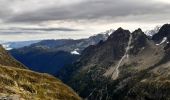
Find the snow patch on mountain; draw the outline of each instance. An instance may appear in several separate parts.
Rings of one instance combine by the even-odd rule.
[[[114,32],[116,31],[113,29],[111,29],[104,32],[102,32],[99,34],[104,34],[109,35],[113,33]],[[106,40],[108,37],[109,36],[106,36]]]
[[[119,72],[119,67],[120,67],[124,59],[129,58],[129,57],[128,53],[131,47],[130,44],[131,46],[132,39],[132,35],[130,33],[129,42],[128,40],[128,45],[125,49],[125,53],[123,57],[121,58],[116,67],[116,68],[112,74],[112,79],[115,80],[116,80],[119,75],[120,71]]]
[[[2,44],[3,47],[7,50],[11,50],[12,49],[9,44]]]
[[[160,43],[158,44],[155,45],[160,45],[167,41],[167,37],[164,37]],[[169,43],[168,41],[167,43]]]
[[[80,55],[80,53],[76,51],[72,51],[71,54],[76,55]]]
[[[78,53],[79,49],[78,48],[72,51],[71,52],[72,55],[80,55],[79,51]]]

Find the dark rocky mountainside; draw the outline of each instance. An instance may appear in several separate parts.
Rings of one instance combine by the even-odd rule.
[[[170,53],[169,43],[170,25],[166,24],[161,28],[159,32],[154,35],[152,39],[148,38],[142,31],[143,30],[139,29],[131,33],[127,30],[120,28],[116,31],[111,34],[109,38],[105,41],[93,46],[90,46],[84,50],[79,60],[73,64],[69,66],[64,67],[57,75],[59,77],[68,84],[80,94],[80,96],[89,100],[169,100],[170,98]],[[164,39],[165,36],[168,39]]]
[[[25,66],[24,66],[13,58],[0,46],[0,99],[3,100],[81,100],[81,99],[74,91],[59,80],[50,75],[46,74],[42,74],[25,69]]]
[[[169,34],[170,30],[170,24],[166,24],[162,26],[162,27],[157,34],[155,34],[152,38],[154,41],[159,42],[165,37],[167,37],[168,41],[170,41],[170,32]]]

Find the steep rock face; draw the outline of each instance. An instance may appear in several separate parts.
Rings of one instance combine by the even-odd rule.
[[[145,47],[147,44],[148,40],[147,36],[143,33],[141,29],[137,29],[139,30],[135,30],[132,34],[132,39],[131,48],[132,48],[130,52],[132,55],[137,55],[137,53],[139,53],[141,49]]]
[[[102,89],[106,87],[110,82],[113,72],[114,74],[114,69],[121,58],[123,57],[126,50],[124,49],[127,47],[130,36],[130,32],[128,30],[124,30],[121,28],[120,28],[117,30],[112,34],[110,36],[106,42],[101,42],[97,45],[94,46],[90,46],[86,49],[85,49],[79,62],[77,62],[74,66],[73,64],[73,69],[76,69],[71,71],[74,71],[68,76],[62,76],[63,72],[69,72],[64,70],[61,70],[62,74],[59,75],[60,78],[67,81],[68,77],[71,79],[68,83],[77,91],[80,92],[80,95],[86,98],[89,94],[91,92],[96,91],[100,88]],[[91,96],[87,99],[93,99],[97,100],[97,98],[93,98],[97,95],[93,96],[95,95]],[[71,70],[69,66],[66,70]],[[100,87],[103,85],[104,85],[104,87]],[[73,77],[69,77],[72,76],[73,74]],[[106,79],[109,78],[109,80]]]
[[[25,69],[21,66],[23,64],[21,64],[9,56],[7,52],[1,47],[0,54],[1,54],[0,65],[0,99],[3,98],[9,99],[14,98],[11,100],[21,100],[19,99],[26,100],[55,100],[53,99],[62,100],[81,100],[81,98],[70,88],[64,84],[59,80],[47,74],[42,74]]]
[[[170,60],[170,51],[169,53],[170,49],[170,42],[169,44],[170,38],[170,24],[166,24],[162,26],[157,34],[155,34],[152,38],[158,45],[162,44],[164,47],[165,51],[165,55],[163,59],[162,58],[162,63],[166,62]]]
[[[125,51],[125,49],[124,49],[127,45],[128,39],[129,41],[130,32],[126,30],[124,30],[121,28],[120,28],[112,34],[110,36],[106,42],[100,42],[100,43],[96,45],[90,46],[86,49],[84,51],[82,55],[82,60],[84,63],[88,64],[88,63],[92,64],[90,63],[101,65],[107,66],[106,63],[113,63],[114,60],[116,60],[120,59],[123,55]],[[86,60],[88,60],[88,62],[86,63]],[[110,56],[111,55],[113,56]]]
[[[121,73],[120,76],[129,77],[124,79],[120,82],[118,86],[119,86],[122,87],[117,90],[119,91],[122,90],[127,89],[125,93],[126,93],[124,99],[132,100],[145,99],[160,100],[162,99],[167,100],[170,98],[169,91],[168,93],[170,84],[169,81],[169,74],[168,70],[170,69],[169,62],[170,61],[169,56],[169,50],[167,49],[167,45],[169,45],[169,43],[165,41],[165,43],[160,43],[162,44],[157,45],[158,42],[154,40],[156,42],[154,43],[153,41],[146,38],[141,39],[143,40],[142,44],[145,43],[145,45],[141,46],[142,48],[138,54],[134,56],[134,54],[132,53],[133,56],[128,57],[132,60],[130,60],[126,63],[119,69],[122,71],[122,75]],[[164,25],[158,33],[155,35],[159,34],[161,35],[159,36],[161,37],[156,37],[161,39],[159,41],[163,39],[162,34],[167,33],[169,33],[169,30],[170,26]],[[127,82],[124,88],[120,85],[125,82]],[[161,30],[164,30],[165,26],[167,27],[166,31],[165,31],[160,34],[161,33]],[[127,73],[129,72],[131,73],[126,75],[125,73]],[[133,50],[133,49],[134,48],[130,49]]]
[[[139,29],[131,33],[127,31],[120,28],[111,35],[106,42],[101,42],[95,46],[91,46],[85,49],[80,60],[73,65],[69,66],[62,70],[62,71],[58,76],[62,79],[74,89],[79,92],[81,96],[87,99],[92,100],[114,100],[112,99],[119,100],[167,100],[170,98],[169,91],[170,84],[169,79],[169,70],[170,70],[168,52],[169,49],[165,49],[168,43],[164,43],[157,45],[157,41],[154,41],[150,39],[143,33],[141,29]],[[68,75],[67,74],[68,71],[70,71]]]
[[[155,41],[158,42],[163,41],[161,40],[165,37],[167,37],[168,41],[170,41],[170,24],[166,24],[162,26],[157,34],[156,34],[151,38]]]

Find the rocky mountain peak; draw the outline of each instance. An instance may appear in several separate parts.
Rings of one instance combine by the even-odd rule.
[[[141,34],[142,33],[143,35],[143,32],[141,28],[139,28],[132,33],[134,34]]]
[[[60,76],[63,80],[67,76],[67,83],[80,94],[83,98],[87,98],[89,100],[137,100],[141,99],[146,100],[165,100],[170,98],[170,94],[169,90],[170,84],[169,80],[170,62],[170,48],[165,44],[169,45],[169,41],[163,41],[165,37],[169,39],[170,35],[170,25],[167,24],[162,27],[158,33],[154,35],[153,40],[150,39],[140,28],[131,33],[127,30],[121,28],[117,29],[114,33],[112,33],[108,39],[102,43],[97,45],[91,46],[83,53],[81,59],[70,67],[69,65],[65,70],[61,72]],[[153,41],[158,41],[158,44]],[[68,76],[64,73],[69,73]],[[164,47],[166,46],[166,50]],[[64,77],[61,76],[64,75]]]
[[[146,46],[147,42],[147,37],[141,29],[140,28],[138,29],[133,32],[132,33],[132,41],[131,46],[133,47],[130,52],[132,53],[130,54],[136,55],[140,50]]]
[[[69,80],[65,81],[71,86],[84,98],[88,98],[88,100],[113,100],[113,98],[117,100],[138,100],[141,98],[144,100],[150,98],[147,100],[157,100],[157,97],[163,99],[167,98],[169,96],[169,92],[160,86],[169,86],[170,83],[167,84],[167,79],[169,82],[169,71],[170,69],[169,64],[170,64],[169,47],[166,51],[164,48],[164,45],[159,46],[150,39],[140,28],[131,33],[127,30],[120,28],[113,32],[107,40],[97,45],[91,46],[84,50],[81,57],[79,61],[72,65],[67,67],[66,70],[62,71],[60,75],[61,79],[65,80],[65,76],[67,76],[65,73],[69,73],[67,79]],[[166,35],[168,39],[169,25],[164,25],[158,33],[160,38],[164,34],[163,38],[157,40],[162,40]],[[160,94],[163,90],[165,93]],[[76,86],[82,86],[80,88]],[[167,94],[164,97],[163,94]],[[143,90],[142,92],[138,90]],[[64,77],[61,76],[64,75]]]
[[[162,26],[157,34],[153,35],[152,39],[156,42],[158,42],[162,41],[163,38],[167,37],[168,41],[170,41],[170,24],[166,24]]]
[[[159,31],[162,26],[159,25],[150,30],[146,30],[145,33],[148,37],[152,37],[154,35],[159,32]]]
[[[128,30],[124,30],[124,29],[120,27],[121,28],[119,28],[109,36],[108,40],[113,39],[111,40],[115,40],[113,41],[117,40],[115,41],[120,40],[126,38],[128,38],[130,34],[130,31]]]

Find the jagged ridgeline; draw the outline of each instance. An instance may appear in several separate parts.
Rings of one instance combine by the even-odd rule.
[[[78,61],[72,65],[66,67],[62,69],[60,73],[57,75],[73,88],[84,98],[91,100],[170,100],[170,47],[169,43],[170,37],[170,25],[166,24],[152,37],[152,39],[144,34],[141,29],[138,29],[132,33],[127,30],[120,28],[111,34],[107,40],[96,45],[90,46],[83,51],[82,55]]]
[[[47,74],[42,74],[34,72],[29,70],[24,66],[13,58],[0,46],[0,100],[43,100],[80,100],[80,97],[70,88],[64,84],[59,80]]]

